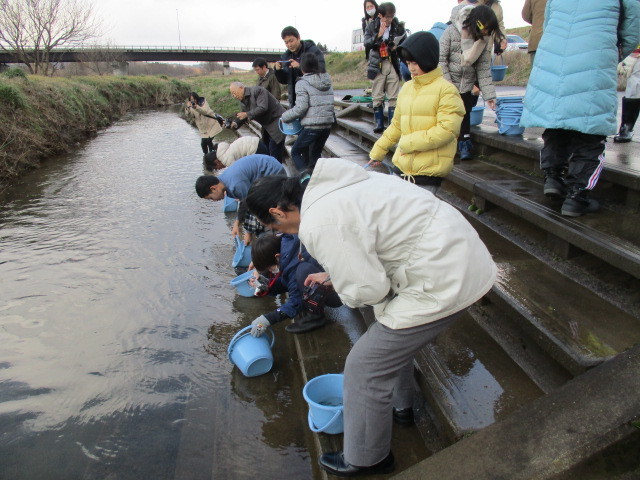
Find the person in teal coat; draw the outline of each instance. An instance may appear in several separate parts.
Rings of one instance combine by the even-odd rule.
[[[616,69],[620,58],[624,58],[639,44],[640,2],[636,0],[548,0],[545,12],[544,32],[537,51],[525,96],[521,127],[545,127],[543,135],[544,146],[541,152],[541,167],[545,174],[544,193],[548,196],[566,196],[560,212],[567,216],[578,216],[599,210],[599,202],[589,197],[589,191],[594,188],[603,167],[606,136],[616,133],[617,85]]]

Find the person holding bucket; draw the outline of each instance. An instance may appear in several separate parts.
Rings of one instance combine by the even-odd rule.
[[[234,238],[240,235],[240,226],[243,225],[245,230],[244,241],[246,245],[250,244],[253,235],[257,235],[265,231],[263,226],[248,212],[244,201],[253,182],[259,178],[269,175],[286,175],[284,168],[275,158],[265,155],[254,154],[239,159],[217,176],[213,175],[203,175],[196,180],[195,187],[196,192],[200,198],[215,201],[223,200],[226,196],[240,201],[236,220],[233,225],[231,233]]]
[[[473,148],[470,132],[470,115],[473,107],[477,102],[477,97],[473,93],[473,87],[477,83],[487,106],[495,110],[496,94],[491,75],[491,49],[487,47],[491,42],[491,35],[498,30],[498,21],[495,14],[489,7],[482,5],[476,7],[469,5],[460,9],[456,21],[449,26],[440,39],[440,56],[439,63],[445,79],[451,82],[458,88],[465,107],[465,115],[463,119],[458,140],[458,151],[461,160],[469,160],[473,158]]]
[[[304,282],[309,274],[323,272],[322,268],[308,253],[301,245],[297,234],[282,234],[277,235],[273,232],[266,232],[252,241],[252,262],[255,269],[253,284],[256,288],[256,296],[275,295],[287,292],[287,301],[275,310],[259,316],[252,323],[251,334],[256,337],[261,336],[268,327],[290,318],[297,318],[294,322],[286,326],[285,330],[290,333],[305,333],[320,328],[326,324],[326,318],[324,314],[324,304],[334,307],[338,307],[342,304],[336,294],[327,290],[325,295],[315,308],[310,309],[308,303],[303,299]]]
[[[456,141],[465,112],[463,103],[455,86],[443,78],[442,69],[438,67],[439,53],[438,41],[431,32],[418,32],[408,37],[399,48],[400,54],[406,62],[412,74],[412,81],[406,83],[401,89],[394,119],[374,145],[370,153],[371,163],[376,163],[382,160],[393,145],[398,144],[393,157],[393,162],[402,172],[403,178],[426,188],[435,194],[445,176],[452,170],[456,147]]]
[[[247,206],[262,223],[275,230],[298,235],[310,253],[327,271],[308,276],[305,285],[320,283],[332,286],[344,304],[352,308],[372,306],[376,320],[354,345],[346,360],[344,372],[344,450],[323,454],[319,461],[321,468],[335,475],[352,476],[392,472],[394,468],[394,459],[391,449],[392,418],[410,418],[414,391],[412,381],[414,355],[437,335],[453,323],[460,314],[490,290],[496,278],[497,268],[485,246],[474,229],[455,208],[423,189],[398,177],[370,171],[344,159],[320,158],[312,175],[287,178],[270,176],[262,178],[253,184],[247,197]]]
[[[564,198],[560,213],[566,216],[576,217],[599,210],[599,202],[591,197],[590,193],[596,185],[604,165],[606,136],[615,134],[617,129],[616,112],[618,102],[616,70],[619,60],[631,53],[638,44],[640,28],[640,2],[636,0],[548,0],[545,13],[544,32],[539,44],[524,98],[524,108],[520,123],[522,127],[545,127],[542,137],[544,143],[540,156],[540,167],[545,175],[543,191],[546,196]]]
[[[330,75],[324,71],[315,55],[310,52],[305,52],[300,59],[300,68],[303,75],[297,82],[295,86],[296,97],[295,104],[292,108],[284,112],[281,117],[282,122],[287,123],[299,118],[303,127],[291,149],[291,156],[297,169],[301,171],[305,169],[313,169],[317,160],[320,156],[331,131],[331,127],[335,121],[334,103],[334,95]]]

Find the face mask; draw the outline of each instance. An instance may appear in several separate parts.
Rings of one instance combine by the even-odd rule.
[[[375,9],[370,9],[366,10],[367,15],[371,17],[373,17],[375,15],[376,11]]]

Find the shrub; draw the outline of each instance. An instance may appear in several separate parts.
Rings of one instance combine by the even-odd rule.
[[[20,109],[25,107],[27,103],[25,95],[18,88],[13,85],[0,83],[0,103],[11,106],[15,109]]]
[[[26,72],[22,69],[14,67],[12,67],[3,72],[2,75],[9,78],[22,78],[26,79]]]

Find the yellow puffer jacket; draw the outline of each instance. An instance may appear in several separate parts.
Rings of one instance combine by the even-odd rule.
[[[393,145],[398,144],[392,162],[407,176],[421,175],[443,177],[453,169],[453,159],[457,149],[457,140],[465,110],[463,103],[456,87],[444,79],[441,68],[437,66],[435,70],[413,78],[403,86],[399,94],[395,112],[392,122],[372,148],[370,155],[371,159],[381,161]]]

